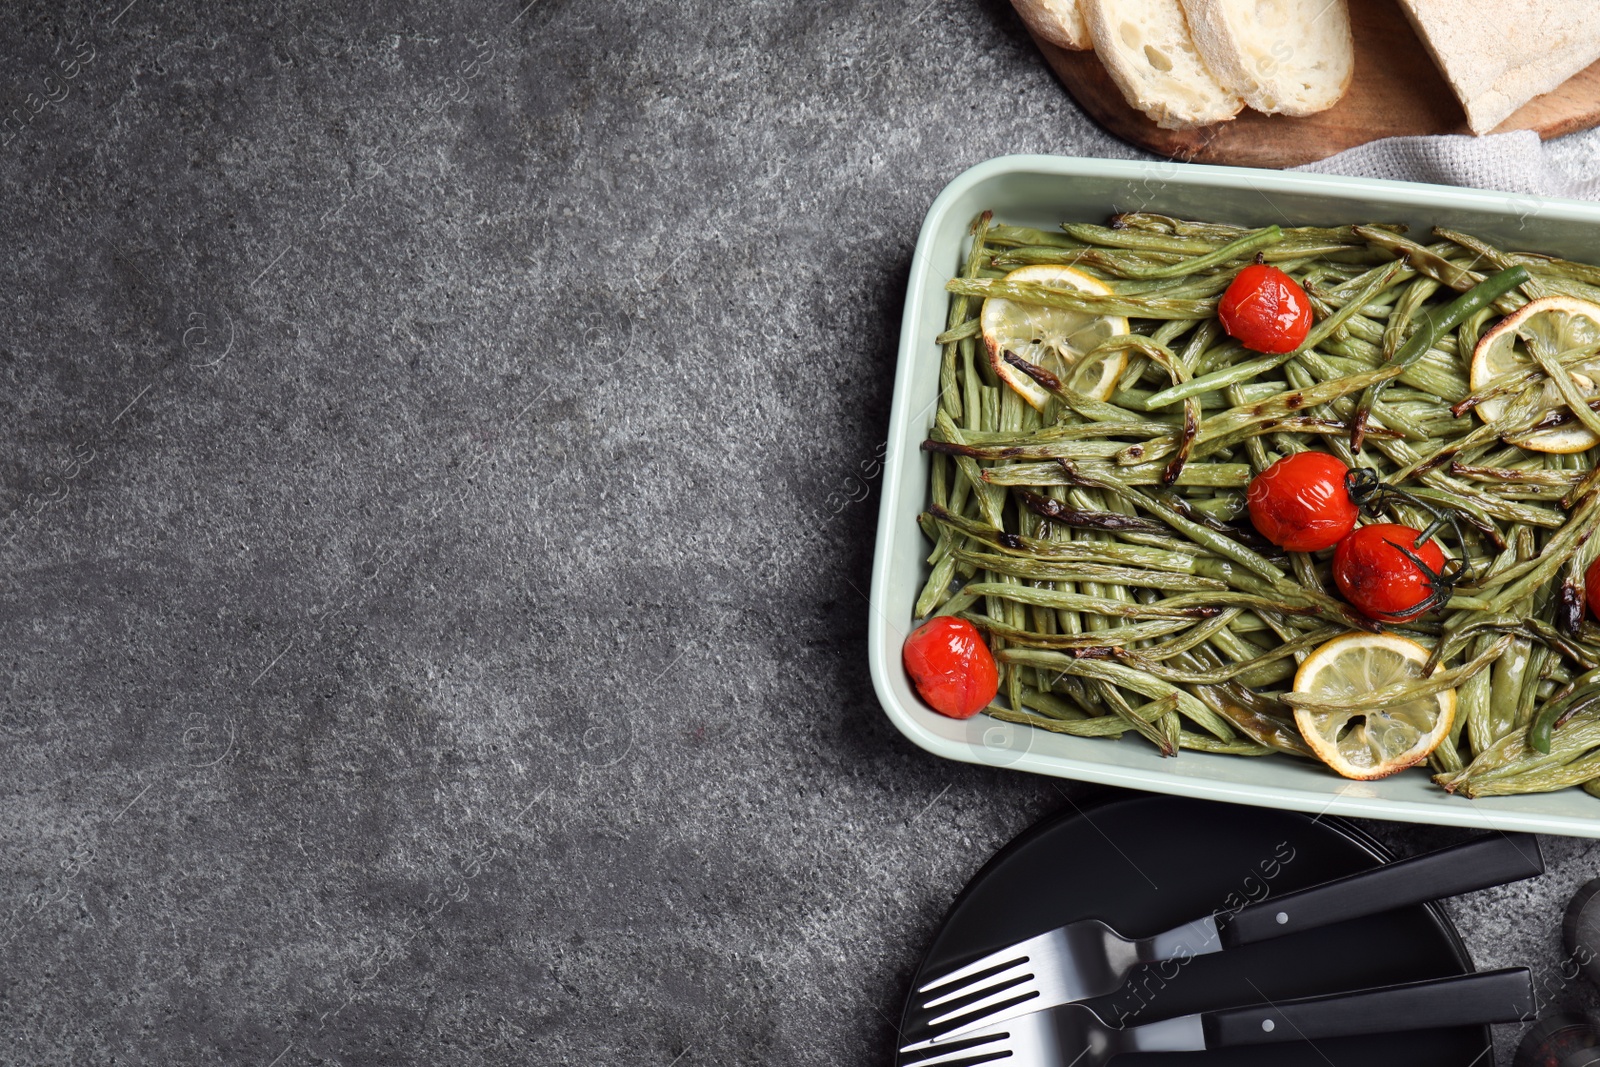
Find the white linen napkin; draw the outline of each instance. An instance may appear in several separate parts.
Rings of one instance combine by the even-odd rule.
[[[1396,179],[1536,195],[1595,200],[1600,198],[1600,178],[1575,179],[1551,161],[1536,132],[1516,131],[1478,137],[1458,135],[1396,137],[1373,141],[1295,170],[1360,177]]]

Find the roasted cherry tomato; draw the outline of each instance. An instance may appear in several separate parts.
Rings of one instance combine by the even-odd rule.
[[[930,620],[912,632],[903,646],[903,662],[920,696],[936,711],[957,719],[971,718],[989,704],[998,691],[998,672],[994,659],[977,628],[966,620],[940,615]]]
[[[1273,544],[1290,551],[1312,552],[1332,547],[1353,529],[1360,514],[1346,487],[1347,466],[1335,456],[1319,452],[1305,452],[1288,455],[1265,469],[1250,482],[1246,498],[1251,519],[1257,530]]]
[[[1438,607],[1448,596],[1448,584],[1443,577],[1445,557],[1435,538],[1416,546],[1420,530],[1394,523],[1378,523],[1357,528],[1340,541],[1336,549],[1332,571],[1337,587],[1354,607],[1375,621],[1406,622]],[[1409,552],[1424,564],[1426,571],[1405,554]]]
[[[1218,315],[1226,331],[1249,349],[1266,353],[1284,353],[1294,350],[1305,340],[1313,321],[1312,307],[1306,293],[1289,275],[1274,267],[1263,264],[1253,264],[1241,270],[1224,293],[1218,308]]]
[[[1585,575],[1586,596],[1591,614],[1600,621],[1600,559],[1596,559],[1587,569]]]

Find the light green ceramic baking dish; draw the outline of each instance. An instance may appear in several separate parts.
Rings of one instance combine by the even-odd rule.
[[[918,449],[932,421],[940,358],[933,339],[942,329],[947,307],[943,283],[959,268],[970,219],[988,208],[1006,221],[1050,228],[1065,220],[1102,221],[1113,211],[1140,209],[1252,225],[1332,225],[1363,221],[1403,221],[1424,233],[1434,224],[1460,228],[1505,245],[1600,263],[1600,206],[1588,203],[1409,183],[1233,168],[1040,156],[1010,156],[984,162],[960,175],[938,196],[925,218],[911,266],[888,434],[870,602],[869,655],[875,689],[889,718],[907,737],[930,752],[957,760],[1172,794],[1310,812],[1436,824],[1600,837],[1600,800],[1579,790],[1472,801],[1447,795],[1416,771],[1369,783],[1344,780],[1319,766],[1283,757],[1251,758],[1187,752],[1165,760],[1144,743],[1059,736],[979,717],[963,722],[942,717],[920,704],[901,666],[900,651],[925,570],[926,546],[914,519],[927,502],[927,456]]]

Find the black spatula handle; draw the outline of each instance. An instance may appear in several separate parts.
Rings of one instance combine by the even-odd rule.
[[[1536,837],[1526,834],[1491,833],[1452,847],[1384,865],[1216,916],[1222,946],[1226,948],[1256,942],[1303,930],[1536,876],[1544,871],[1544,862]]]
[[[1535,1006],[1530,974],[1526,968],[1507,969],[1253,1007],[1222,1010],[1200,1016],[1206,1049],[1408,1031],[1416,1029],[1519,1021],[1532,1016]]]

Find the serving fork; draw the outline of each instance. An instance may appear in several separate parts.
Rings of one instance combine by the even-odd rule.
[[[1347,920],[1531,877],[1543,872],[1545,863],[1534,835],[1493,833],[1444,849],[1387,864],[1233,910],[1210,914],[1149,938],[1129,939],[1098,919],[1080,920],[1006,947],[918,986],[923,1013],[938,1012],[926,1025],[945,1029],[932,1040],[942,1041],[1025,1014],[1111,993],[1121,986],[1134,966],[1166,960],[1182,960]]]

